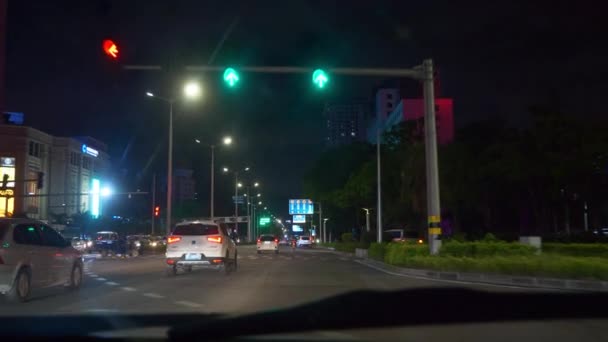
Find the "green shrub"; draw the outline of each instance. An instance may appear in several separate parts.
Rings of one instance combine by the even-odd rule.
[[[360,248],[365,249],[369,248],[370,244],[368,243],[351,241],[349,242],[343,242],[335,243],[335,249],[338,251],[346,252],[350,253],[354,253],[356,248]]]
[[[467,242],[466,233],[462,232],[457,232],[459,233],[455,233],[450,239],[454,241],[463,242]]]
[[[482,241],[489,242],[494,242],[498,241],[498,240],[494,234],[490,233],[486,233],[483,238]]]
[[[341,241],[344,242],[348,242],[353,241],[353,234],[351,233],[345,233],[341,234]]]
[[[373,259],[383,261],[384,259],[385,254],[388,243],[372,243],[371,244],[368,250],[368,256]]]
[[[542,248],[542,253],[557,254],[567,256],[594,257],[608,258],[608,244],[596,243],[585,244],[583,243],[543,243]]]
[[[537,250],[535,247],[518,243],[509,243],[500,241],[492,242],[484,241],[462,242],[451,240],[453,241],[446,241],[442,246],[440,252],[441,256],[465,257],[474,258],[492,256],[527,256],[534,255]]]
[[[386,245],[384,257],[385,262],[395,265],[402,265],[405,263],[405,259],[420,255],[428,255],[429,253],[428,246],[420,244],[410,244],[394,242]]]
[[[527,276],[539,276],[576,279],[593,279],[608,280],[608,265],[603,258],[558,256],[512,256],[508,257],[498,256],[479,258],[444,256],[431,256],[416,255],[403,259],[398,263],[390,264],[412,268],[431,269],[445,271],[453,271],[472,272],[505,274]]]

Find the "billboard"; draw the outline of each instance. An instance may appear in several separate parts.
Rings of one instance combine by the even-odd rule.
[[[310,215],[314,214],[314,206],[312,200],[308,199],[290,199],[289,202],[289,214],[294,215],[302,214],[306,215]]]
[[[90,202],[91,203],[90,208],[90,213],[92,217],[97,218],[100,216],[100,180],[95,178],[94,178],[92,179],[91,179]]]
[[[302,226],[298,225],[294,225],[296,224],[292,225],[292,231],[295,232],[303,232],[304,230]]]
[[[306,223],[306,215],[293,215],[292,222],[295,223]]]
[[[7,183],[7,189],[0,189],[0,197],[4,197],[0,201],[0,217],[10,217],[14,212],[14,193],[15,183],[12,181],[15,180],[16,175],[15,164],[15,158],[11,157],[0,157],[0,180],[4,179],[4,175],[8,175],[8,180],[12,180]]]

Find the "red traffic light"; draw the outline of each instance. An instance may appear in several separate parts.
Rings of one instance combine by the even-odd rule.
[[[160,215],[160,208],[159,206],[155,206],[154,211],[154,216],[157,217]]]
[[[111,40],[107,39],[103,41],[103,45],[102,46],[105,53],[109,56],[116,59],[118,56],[119,51],[117,45]]]

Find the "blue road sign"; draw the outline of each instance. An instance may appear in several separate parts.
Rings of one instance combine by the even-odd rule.
[[[294,215],[310,215],[314,214],[314,206],[312,200],[308,199],[290,199],[289,202],[289,214]]]

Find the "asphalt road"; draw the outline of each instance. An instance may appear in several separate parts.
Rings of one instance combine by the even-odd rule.
[[[0,315],[17,315],[116,312],[127,313],[182,312],[230,313],[236,314],[287,307],[359,289],[374,289],[385,290],[421,287],[463,285],[389,275],[357,263],[355,258],[323,249],[297,249],[294,253],[290,247],[281,247],[280,253],[257,254],[254,246],[239,246],[239,267],[237,272],[227,275],[216,270],[201,269],[171,277],[166,277],[163,255],[146,255],[130,259],[114,259],[94,260],[86,263],[83,287],[77,292],[70,292],[63,288],[54,288],[35,291],[28,303],[1,303]],[[470,287],[495,291],[507,291],[512,289],[492,286],[471,285]]]

